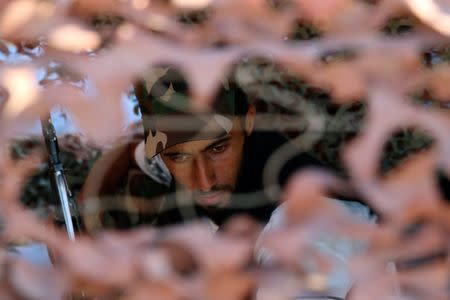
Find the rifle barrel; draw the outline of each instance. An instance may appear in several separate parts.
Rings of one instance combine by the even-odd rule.
[[[50,116],[41,120],[42,129],[48,153],[48,158],[50,177],[50,183],[57,201],[60,203],[64,218],[65,226],[70,240],[75,240],[75,231],[70,208],[70,201],[71,193],[68,187],[62,163],[59,158],[59,148],[56,133],[53,125]]]

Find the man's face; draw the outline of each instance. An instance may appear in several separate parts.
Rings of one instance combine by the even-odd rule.
[[[233,128],[227,136],[215,139],[202,140],[185,142],[166,149],[161,153],[161,157],[176,181],[179,184],[187,190],[193,193],[195,201],[200,205],[206,207],[211,206],[218,207],[222,207],[227,204],[236,185],[242,158],[245,138],[245,132],[240,120],[236,117],[233,121]]]

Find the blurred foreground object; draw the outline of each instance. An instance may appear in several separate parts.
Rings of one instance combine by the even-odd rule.
[[[339,155],[347,176],[345,182],[334,180],[333,176],[306,176],[312,173],[301,173],[285,192],[268,184],[264,193],[281,192],[284,196],[285,226],[268,234],[266,243],[275,262],[270,268],[256,264],[252,254],[257,233],[230,226],[228,232],[217,231],[207,222],[161,229],[146,227],[123,232],[101,232],[72,241],[62,232],[44,224],[20,206],[19,195],[25,181],[34,169],[27,159],[12,161],[0,156],[0,211],[2,218],[2,241],[23,237],[47,244],[59,259],[53,269],[41,269],[0,254],[0,293],[6,299],[60,299],[63,293],[82,290],[95,298],[128,300],[153,298],[167,300],[191,299],[240,300],[254,297],[262,281],[271,283],[276,293],[264,295],[291,299],[313,289],[315,298],[326,294],[334,264],[315,249],[341,245],[334,241],[335,233],[367,245],[360,254],[348,256],[353,285],[350,300],[449,299],[449,204],[444,202],[435,175],[437,170],[448,178],[450,174],[450,120],[448,110],[450,69],[447,60],[423,54],[448,47],[448,1],[424,1],[294,0],[290,1],[242,0],[190,1],[180,5],[180,1],[111,0],[45,1],[0,1],[0,36],[13,42],[24,51],[31,51],[28,45],[42,42],[46,54],[7,67],[1,66],[0,139],[2,145],[23,130],[25,122],[39,117],[51,107],[61,106],[70,111],[82,131],[98,145],[107,148],[108,142],[123,135],[124,116],[120,101],[146,67],[164,64],[176,65],[187,80],[193,105],[197,109],[208,109],[223,79],[236,63],[256,57],[267,58],[308,84],[293,89],[294,93],[270,94],[271,88],[261,90],[271,103],[295,116],[281,125],[310,133],[310,140],[301,135],[294,140],[297,150],[312,145],[327,129],[330,133],[349,129],[334,122],[327,123],[320,110],[310,109],[311,115],[304,114],[307,103],[299,100],[314,90],[324,90],[318,98],[334,104],[335,111],[342,112],[337,105],[363,103],[362,128],[340,146]],[[378,171],[386,142],[402,128],[423,130],[433,141],[419,156],[395,166],[391,174]],[[370,227],[352,222],[324,199],[330,189],[342,187],[354,191],[377,211],[379,225]],[[386,34],[385,26],[392,18],[407,15],[413,24],[398,36]],[[265,168],[268,182],[291,153],[279,151]],[[93,32],[88,20],[104,13],[112,14],[118,24],[110,24]],[[32,74],[42,66],[58,70],[37,81]],[[303,34],[292,29],[303,22],[318,28]],[[89,79],[89,83],[55,76],[66,72]],[[265,128],[272,130],[278,124],[269,118]],[[414,103],[410,98],[419,94],[428,99]],[[310,243],[323,236],[328,243]],[[273,74],[264,74],[273,86]],[[304,115],[308,122],[300,122],[298,117]],[[402,143],[395,145],[402,152]]]

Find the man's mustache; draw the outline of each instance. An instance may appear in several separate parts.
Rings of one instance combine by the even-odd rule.
[[[194,198],[195,197],[202,197],[207,196],[216,192],[233,192],[234,189],[233,186],[229,185],[216,185],[212,187],[211,188],[209,191],[193,191]]]

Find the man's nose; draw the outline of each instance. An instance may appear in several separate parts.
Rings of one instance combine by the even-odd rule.
[[[196,189],[203,191],[209,191],[215,183],[216,178],[213,166],[211,162],[206,158],[200,156],[195,159],[194,166],[194,171],[193,178],[196,183]]]

